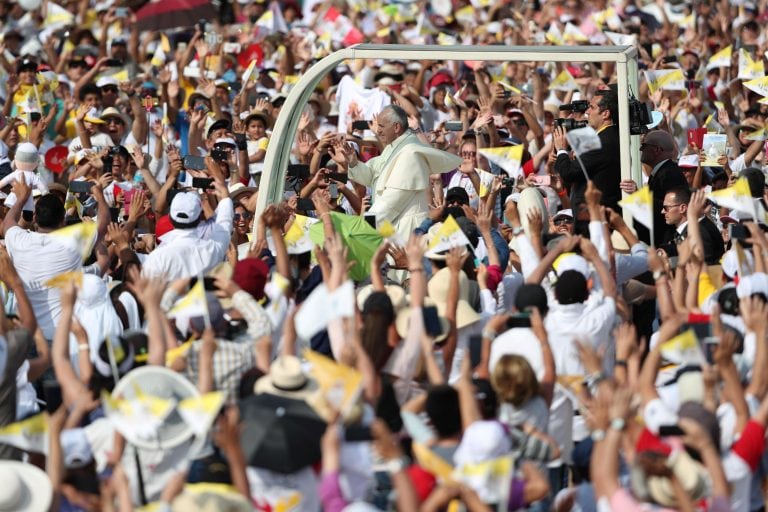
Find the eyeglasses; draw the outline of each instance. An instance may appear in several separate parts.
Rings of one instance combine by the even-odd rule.
[[[472,158],[476,156],[477,154],[477,152],[471,151],[462,151],[461,153],[460,151],[460,156],[466,158]]]
[[[111,93],[116,94],[118,91],[118,87],[111,85],[106,85],[108,86],[103,86],[101,89],[102,93]]]
[[[251,219],[253,216],[253,214],[249,212],[246,212],[242,213],[238,213],[234,214],[233,218],[235,222],[239,221],[241,218],[246,221]]]
[[[560,217],[562,218],[554,219],[552,223],[556,226],[558,226],[566,224],[573,224],[575,220],[569,217]]]
[[[105,119],[105,124],[109,125],[110,124],[115,124],[121,126],[124,124],[123,121],[117,118],[110,117],[110,118]]]
[[[662,209],[661,207],[662,212],[668,211],[672,209],[673,208],[681,206],[682,203],[677,203],[679,204],[666,205],[662,205]]]

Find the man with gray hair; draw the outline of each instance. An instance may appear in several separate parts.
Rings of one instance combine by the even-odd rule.
[[[345,152],[351,180],[371,188],[372,205],[368,213],[376,216],[377,222],[387,220],[391,222],[403,240],[407,240],[413,230],[419,226],[426,217],[429,210],[429,194],[430,174],[449,172],[461,164],[461,157],[434,148],[422,142],[414,131],[409,129],[407,113],[400,107],[393,104],[384,108],[378,116],[376,122],[376,133],[383,147],[381,155],[370,159],[367,163],[360,162],[352,148]]]
[[[654,241],[650,241],[650,234],[644,226],[636,224],[635,227],[639,238],[647,243],[657,246],[674,230],[666,223],[662,210],[665,195],[672,190],[688,188],[686,180],[676,161],[678,150],[673,136],[668,132],[661,130],[653,130],[646,134],[640,147],[641,155],[641,162],[650,168],[648,185],[653,195],[653,211]],[[622,190],[630,193],[636,189],[635,183],[625,179],[621,184]]]

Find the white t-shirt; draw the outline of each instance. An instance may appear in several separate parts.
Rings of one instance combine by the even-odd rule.
[[[5,244],[15,267],[23,283],[41,330],[46,339],[51,341],[61,312],[60,289],[50,288],[44,285],[46,281],[65,272],[74,271],[82,267],[82,260],[80,249],[68,240],[48,234],[33,232],[14,226],[5,233]]]

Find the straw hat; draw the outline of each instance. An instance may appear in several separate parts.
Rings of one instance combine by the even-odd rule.
[[[472,324],[480,320],[480,316],[472,307],[468,302],[469,296],[469,280],[462,270],[459,274],[459,298],[457,306],[456,319],[456,327],[459,329]],[[435,302],[440,316],[445,317],[446,315],[448,291],[450,284],[450,270],[446,267],[435,273],[428,283],[428,293],[430,298]]]
[[[3,460],[0,464],[0,480],[3,484],[0,488],[0,512],[48,512],[52,501],[53,491],[51,482],[46,473],[35,466],[17,461]]]

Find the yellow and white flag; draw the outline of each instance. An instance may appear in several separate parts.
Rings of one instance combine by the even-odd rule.
[[[70,12],[66,9],[53,2],[47,2],[46,7],[46,17],[43,22],[43,27],[44,27],[52,32],[56,27],[62,27],[74,23],[75,15]]]
[[[649,90],[653,95],[658,89],[669,90],[686,90],[686,79],[681,69],[664,69],[652,71],[648,70],[644,71]]]
[[[764,127],[759,129],[745,134],[745,138],[752,141],[759,140],[766,140],[768,137],[768,131]]]
[[[175,407],[177,400],[161,398],[145,394],[136,384],[134,390],[135,395],[130,398],[115,397],[106,391],[102,391],[102,403],[108,416],[116,429],[129,440],[137,438],[149,441],[156,438],[158,429]]]
[[[83,209],[84,208],[82,204],[79,200],[76,195],[68,191],[67,194],[64,206],[67,211],[74,208],[76,214],[78,218],[82,219]]]
[[[199,278],[193,287],[189,291],[185,296],[178,300],[168,312],[167,317],[174,318],[180,315],[191,317],[199,316],[208,314],[207,305],[207,300],[204,287],[204,281]]]
[[[580,89],[574,78],[567,69],[563,69],[563,71],[551,82],[549,87],[551,90],[564,91],[574,91]]]
[[[608,31],[604,31],[605,36],[615,45],[620,46],[635,46],[637,42],[637,34],[626,34],[615,32]]]
[[[437,36],[437,41],[438,45],[447,46],[452,46],[458,44],[458,40],[457,38],[441,32]]]
[[[730,67],[731,65],[733,47],[734,46],[730,45],[725,48],[719,51],[712,56],[709,60],[706,67],[708,69],[724,67]]]
[[[480,189],[478,194],[480,198],[486,197],[491,191],[495,175],[491,173],[481,169],[475,168],[478,175],[480,183]]]
[[[602,29],[606,26],[612,30],[620,30],[622,27],[622,22],[615,9],[610,6],[608,9],[594,13],[591,16],[593,21]],[[603,32],[608,36],[608,32]]]
[[[80,250],[81,257],[85,260],[90,255],[97,238],[97,223],[92,221],[85,221],[56,230],[50,234],[64,241],[69,245]]]
[[[491,162],[499,166],[511,177],[518,177],[522,175],[521,162],[523,154],[524,146],[520,144],[514,146],[490,148],[482,148],[478,149],[478,153],[483,156]]]
[[[575,25],[569,22],[570,23],[566,23],[563,33],[563,37],[566,42],[586,42],[590,39]]]
[[[753,60],[749,52],[742,47],[739,52],[738,79],[747,80],[751,80],[765,76],[765,71],[763,61],[762,59]]]
[[[589,126],[577,129],[566,132],[566,137],[572,150],[579,156],[589,151],[597,150],[601,149],[602,145],[598,134],[592,127]]]
[[[162,46],[162,44],[158,44],[150,62],[152,66],[158,68],[162,68],[165,64],[167,59],[167,55]]]
[[[210,429],[225,401],[225,393],[220,391],[215,391],[200,396],[196,396],[185,399],[178,403],[177,410],[179,414],[192,430],[198,438],[204,436]]]
[[[755,209],[755,201],[751,194],[747,178],[743,177],[737,180],[735,184],[728,188],[708,193],[707,196],[711,201],[721,207],[726,208],[750,215],[754,215]]]
[[[749,89],[764,97],[768,96],[768,77],[763,76],[742,83],[744,86]],[[762,102],[762,99],[758,101]]]
[[[428,250],[433,253],[438,253],[446,251],[454,247],[464,247],[471,244],[466,236],[452,215],[449,214],[433,237],[428,246]]]
[[[662,343],[660,347],[662,357],[669,362],[676,364],[704,364],[704,354],[703,354],[693,329],[689,329],[684,332],[667,341]]]
[[[503,80],[499,80],[498,83],[506,90],[511,92],[512,94],[517,95],[521,95],[522,91],[518,88],[509,84],[505,81]]]
[[[256,79],[256,76],[254,76],[254,72],[256,65],[256,60],[252,60],[248,66],[243,74],[242,78],[242,82],[243,84],[247,84],[249,80],[250,80],[252,76]]]
[[[168,55],[171,51],[171,47],[169,38],[164,34],[162,32],[160,35],[160,42],[159,47]]]
[[[285,241],[288,254],[299,254],[311,251],[314,245],[309,236],[309,230],[310,226],[320,221],[316,219],[300,215],[296,215],[292,224],[284,236]]]
[[[546,40],[551,43],[555,45],[561,46],[565,44],[565,40],[562,34],[555,23],[551,23],[549,28],[545,35]]]
[[[48,421],[45,413],[41,413],[21,421],[10,424],[0,428],[0,443],[11,445],[21,450],[39,453],[47,453],[48,449]]]
[[[623,200],[619,201],[619,205],[626,211],[637,221],[650,229],[653,229],[653,203],[652,192],[648,186],[644,186],[643,188],[631,194]]]
[[[311,365],[310,372],[317,382],[326,400],[332,407],[343,415],[347,415],[356,403],[360,395],[363,379],[362,375],[358,370],[336,362],[312,350],[304,350],[304,357]]]
[[[83,271],[69,271],[58,275],[46,281],[44,285],[51,288],[65,288],[72,280],[78,288],[82,287],[83,275]]]
[[[515,461],[513,455],[508,455],[477,463],[468,463],[457,466],[453,473],[454,479],[463,483],[474,489],[480,490],[483,502],[498,503],[508,503],[510,487],[509,483],[511,479]]]

